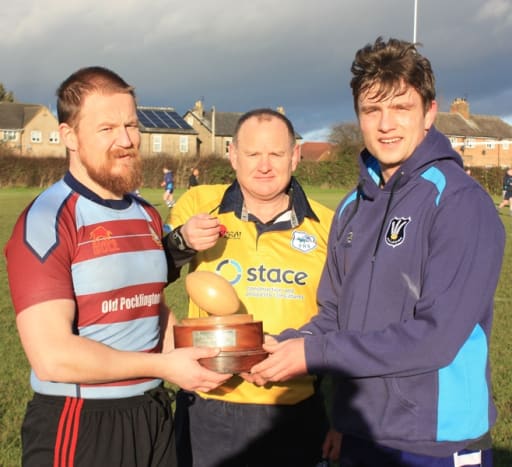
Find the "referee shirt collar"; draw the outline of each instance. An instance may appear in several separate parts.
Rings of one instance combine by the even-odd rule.
[[[299,225],[307,217],[319,221],[319,220],[310,205],[305,193],[295,177],[292,177],[289,185],[286,191],[290,196],[291,200],[290,208],[294,211]],[[242,192],[239,183],[235,180],[226,190],[219,206],[218,212],[221,213],[234,212],[238,218],[242,219],[244,208],[244,201]]]

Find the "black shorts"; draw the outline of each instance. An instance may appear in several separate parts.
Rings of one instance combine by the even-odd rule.
[[[36,394],[28,404],[22,428],[23,466],[47,467],[135,466],[158,466],[175,467],[176,463],[174,425],[171,406],[172,399],[164,388],[158,387],[141,396],[122,399],[84,399]]]
[[[510,200],[512,197],[512,191],[505,191],[503,197],[504,200]]]

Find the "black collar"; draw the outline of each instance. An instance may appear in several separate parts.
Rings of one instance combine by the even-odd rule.
[[[305,193],[295,177],[292,177],[289,185],[286,191],[290,198],[290,208],[294,212],[299,225],[307,217],[319,221],[319,220],[310,205]],[[242,220],[244,208],[244,201],[242,192],[239,183],[235,180],[226,190],[220,204],[217,209],[219,213],[234,212],[237,217]]]
[[[128,194],[124,195],[123,199],[118,200],[116,199],[104,199],[91,190],[81,183],[68,171],[64,176],[64,182],[74,191],[80,195],[98,204],[114,209],[120,210],[128,208],[132,204],[133,198]]]

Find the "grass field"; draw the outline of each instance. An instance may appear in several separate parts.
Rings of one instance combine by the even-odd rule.
[[[20,441],[19,434],[26,403],[32,397],[28,380],[29,368],[19,342],[9,294],[4,259],[0,263],[0,389],[0,467],[14,467],[20,465]],[[512,219],[504,209],[502,219],[507,231],[507,246],[502,274],[496,295],[495,322],[491,345],[491,357],[493,368],[493,388],[499,412],[498,422],[493,432],[495,451],[495,467],[512,467],[512,381],[511,377],[512,363],[512,340],[509,335],[512,330],[512,288],[510,284],[512,277],[512,248],[510,240],[512,233]],[[0,189],[0,244],[3,248],[11,232],[14,223],[20,212],[40,190],[34,189]],[[166,289],[166,300],[179,317],[184,316],[186,297],[181,279]],[[315,188],[307,188],[308,195],[334,209],[343,194],[337,190],[326,190]],[[143,191],[143,196],[156,205],[164,218],[168,211],[161,199],[161,190],[148,190]],[[177,198],[182,192],[176,191]]]

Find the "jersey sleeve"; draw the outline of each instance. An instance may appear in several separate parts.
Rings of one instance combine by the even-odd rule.
[[[15,226],[10,239],[5,248],[9,286],[16,315],[29,306],[51,300],[60,299],[74,299],[74,294],[71,276],[71,262],[72,252],[69,247],[71,239],[66,229],[51,214],[34,218],[30,217],[31,209],[30,207],[22,213]],[[58,216],[67,217],[63,209]]]

